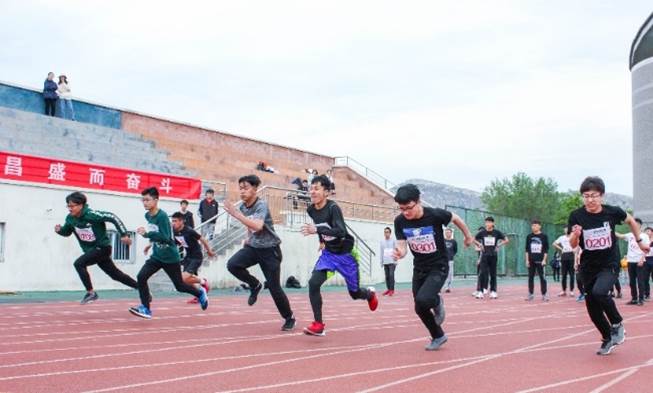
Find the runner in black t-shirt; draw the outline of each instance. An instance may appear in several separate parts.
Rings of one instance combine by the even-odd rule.
[[[436,350],[448,340],[441,326],[445,316],[443,300],[439,293],[447,278],[449,268],[443,231],[444,227],[453,222],[463,233],[465,246],[472,244],[473,240],[472,236],[463,220],[456,215],[446,210],[423,207],[420,200],[420,190],[414,185],[408,184],[398,188],[395,199],[402,213],[395,218],[395,234],[398,241],[393,257],[396,261],[406,256],[408,246],[414,258],[413,263],[413,271],[412,288],[415,304],[415,311],[431,334],[432,340],[424,349],[429,350]]]
[[[208,241],[192,228],[185,224],[185,216],[182,212],[177,212],[172,215],[172,224],[174,237],[180,249],[180,255],[182,256],[181,265],[183,267],[182,278],[185,283],[194,286],[202,286],[208,294],[210,287],[206,278],[200,278],[197,273],[202,264],[204,257],[199,243],[203,245],[209,258],[215,255],[211,249]],[[198,303],[198,298],[194,297],[187,302],[193,304]]]
[[[546,263],[548,251],[548,237],[541,232],[541,222],[538,220],[533,220],[531,225],[532,233],[527,236],[525,244],[525,262],[528,269],[528,288],[529,294],[526,300],[531,301],[534,297],[534,276],[537,271],[540,280],[541,292],[543,301],[548,301],[547,290],[547,284],[544,269]]]
[[[481,288],[484,290],[488,285],[488,276],[490,281],[490,298],[495,299],[498,297],[497,292],[497,254],[499,248],[508,244],[509,240],[503,233],[494,227],[494,217],[488,216],[485,220],[485,228],[477,233],[475,240],[476,245],[481,248],[480,273]],[[484,297],[483,292],[479,292],[476,297],[480,299]]]
[[[579,187],[583,198],[584,206],[572,212],[569,218],[568,226],[571,230],[569,238],[572,249],[579,245],[582,249],[580,264],[580,271],[586,295],[585,300],[589,316],[602,336],[602,344],[596,354],[601,355],[608,355],[615,346],[623,343],[625,339],[625,331],[622,318],[611,295],[612,287],[618,278],[620,257],[615,232],[615,226],[623,222],[628,224],[635,238],[640,240],[640,232],[639,227],[631,215],[624,212],[621,208],[602,204],[605,187],[604,183],[599,177],[587,177]],[[638,241],[640,249],[647,253],[650,248],[648,244],[643,244]]]

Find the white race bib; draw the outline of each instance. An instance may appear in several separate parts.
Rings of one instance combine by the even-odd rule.
[[[384,258],[392,258],[394,249],[390,248],[386,248],[383,250],[383,254]]]
[[[531,253],[534,254],[538,254],[542,253],[542,244],[540,243],[532,242],[530,245]]]
[[[96,239],[95,235],[91,227],[83,228],[74,227],[75,231],[81,241],[88,242],[94,242]]]
[[[492,236],[488,236],[484,237],[484,246],[489,247],[487,246],[492,247],[496,245],[496,238]]]
[[[595,250],[602,250],[611,248],[612,244],[611,230],[610,225],[606,223],[603,227],[585,230],[583,230],[583,233],[585,249],[590,251]]]
[[[148,223],[146,226],[146,231],[149,232],[159,232],[159,230],[158,226],[154,224]]]
[[[175,238],[180,245],[184,248],[188,248],[188,245],[184,237],[185,236],[175,236]]]
[[[424,227],[420,228],[407,228],[403,230],[404,234],[406,237],[408,245],[413,252],[423,254],[429,254],[437,252],[437,248],[434,236],[434,231],[432,227]]]

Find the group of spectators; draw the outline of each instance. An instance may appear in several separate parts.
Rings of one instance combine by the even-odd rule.
[[[58,78],[58,83],[54,81],[55,75],[53,72],[49,72],[45,81],[42,95],[43,95],[45,106],[45,114],[49,116],[53,116],[57,115],[57,106],[58,108],[58,117],[75,121],[75,117],[72,100],[71,90],[68,81],[67,76],[62,74]]]

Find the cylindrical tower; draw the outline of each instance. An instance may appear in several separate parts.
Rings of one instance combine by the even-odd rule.
[[[653,14],[651,14],[638,32],[632,44],[629,59],[632,83],[633,148],[633,182],[634,214],[649,224],[653,224]]]

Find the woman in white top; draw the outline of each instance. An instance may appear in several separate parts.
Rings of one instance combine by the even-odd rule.
[[[68,84],[67,76],[63,75],[60,75],[58,84],[57,93],[59,97],[60,114],[62,118],[71,120],[75,121],[75,117],[73,108],[71,90]]]
[[[397,262],[392,257],[392,253],[395,247],[395,239],[391,237],[392,231],[388,226],[384,230],[384,239],[380,243],[380,261],[385,273],[385,278],[387,290],[381,295],[386,296],[393,296],[395,292],[394,288],[395,284],[394,274]]]
[[[574,262],[575,258],[574,253],[567,236],[567,229],[565,226],[564,233],[558,239],[553,242],[553,247],[561,253],[561,265],[562,275],[561,279],[562,291],[557,295],[560,296],[574,295],[574,282],[575,284],[574,275],[575,274],[574,267]],[[570,293],[567,292],[567,277],[569,277],[569,285]]]

